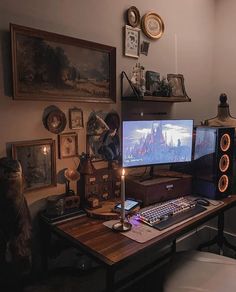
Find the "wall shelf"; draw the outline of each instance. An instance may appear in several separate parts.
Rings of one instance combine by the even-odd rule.
[[[185,96],[178,97],[172,96],[165,97],[157,96],[149,96],[143,95],[145,96],[140,96],[125,72],[123,71],[122,70],[121,77],[121,101],[149,102],[166,102],[170,103],[185,102],[191,102],[191,100],[187,95],[185,92]],[[128,96],[124,96],[123,93],[123,87],[124,77],[126,78],[133,92],[133,95]]]
[[[123,101],[127,101],[144,102],[167,102],[171,103],[182,102],[191,102],[191,99],[188,97],[185,98],[181,97],[166,97],[152,96],[148,96],[138,97],[138,98],[135,96],[124,96],[126,97],[121,97],[122,102]]]

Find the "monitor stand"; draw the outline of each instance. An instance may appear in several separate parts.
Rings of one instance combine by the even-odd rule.
[[[154,166],[151,166],[149,171],[148,175],[146,175],[139,180],[140,182],[144,182],[145,181],[154,179],[158,177],[158,175],[154,174]]]

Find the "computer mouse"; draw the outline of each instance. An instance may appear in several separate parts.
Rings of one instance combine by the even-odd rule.
[[[201,198],[200,198],[196,200],[197,202],[197,204],[204,206],[209,206],[210,204],[210,203],[207,199]]]

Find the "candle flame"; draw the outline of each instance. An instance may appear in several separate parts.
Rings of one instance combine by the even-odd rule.
[[[45,146],[43,146],[43,154],[46,155],[47,153],[47,147]]]
[[[123,167],[122,172],[122,176],[125,176],[125,169]]]

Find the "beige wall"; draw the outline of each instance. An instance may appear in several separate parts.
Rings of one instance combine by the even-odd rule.
[[[214,66],[214,87],[213,92],[217,94],[219,92],[225,92],[228,96],[228,100],[230,107],[230,112],[232,117],[236,118],[236,85],[235,81],[236,71],[236,36],[235,32],[236,20],[235,16],[236,6],[236,2],[233,0],[216,0],[216,12],[215,23],[216,31],[215,35]],[[231,232],[236,233],[235,208],[228,211],[226,218],[226,229]],[[214,104],[218,104],[218,98],[216,97]]]
[[[168,73],[176,73],[176,60],[178,65],[178,73],[184,73],[187,93],[192,99],[191,103],[168,105],[168,106],[158,103],[152,105],[152,111],[159,111],[163,108],[169,112],[173,117],[186,118],[193,118],[197,124],[201,120],[213,115],[215,111],[212,77],[212,65],[215,12],[215,1],[211,0],[138,0],[130,2],[122,0],[88,0],[84,1],[72,0],[43,0],[39,1],[25,0],[0,0],[0,7],[1,14],[0,23],[1,44],[0,57],[0,123],[1,127],[0,152],[1,157],[6,155],[6,142],[50,138],[57,139],[56,135],[49,132],[42,125],[42,115],[45,108],[53,104],[57,106],[68,115],[68,109],[74,106],[81,107],[84,112],[85,124],[91,109],[103,109],[107,111],[111,109],[119,110],[120,104],[119,98],[120,94],[120,71],[125,70],[128,74],[136,62],[136,59],[123,56],[123,44],[122,29],[124,25],[124,13],[131,5],[135,5],[140,11],[141,15],[151,10],[156,11],[163,19],[165,23],[165,33],[159,41],[151,41],[148,57],[142,55],[139,60],[145,69],[157,71],[164,75]],[[70,36],[106,44],[117,47],[117,104],[111,105],[100,105],[70,102],[12,101],[9,53],[9,26],[10,22]],[[26,194],[27,200],[31,203],[50,194],[56,194],[64,191],[63,184],[56,187]],[[57,171],[74,164],[72,159],[57,160]],[[79,152],[85,151],[85,130],[80,130],[79,135]],[[177,60],[175,56],[175,47],[177,48]],[[175,43],[175,34],[177,38],[177,47]],[[234,80],[230,74],[229,79]]]
[[[231,115],[236,117],[236,98],[235,100],[236,92],[236,85],[234,77],[236,74],[236,40],[235,29],[236,19],[235,21],[236,2],[233,0],[216,0],[216,7],[215,28],[214,63],[213,61],[214,67],[214,92],[224,92],[228,95],[230,107]],[[216,99],[215,103],[218,101]]]

